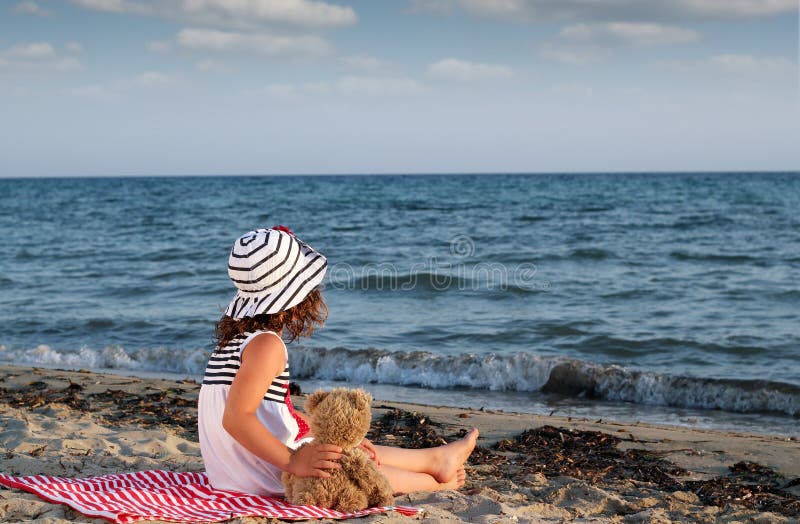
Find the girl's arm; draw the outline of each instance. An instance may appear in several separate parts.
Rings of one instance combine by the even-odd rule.
[[[325,469],[339,468],[338,460],[342,457],[339,446],[313,444],[304,446],[293,452],[264,427],[255,415],[270,384],[285,369],[285,352],[282,341],[274,334],[262,334],[250,341],[241,356],[241,366],[231,385],[222,421],[223,428],[239,443],[249,451],[283,470],[299,476],[308,476],[329,477]]]

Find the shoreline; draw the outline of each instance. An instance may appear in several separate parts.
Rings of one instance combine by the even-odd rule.
[[[371,392],[376,401],[391,398],[403,404],[431,406],[470,410],[478,408],[496,412],[551,416],[555,414],[564,419],[601,420],[626,425],[648,424],[658,426],[772,436],[800,437],[796,416],[772,412],[742,412],[700,408],[643,404],[601,399],[587,399],[571,396],[562,399],[545,393],[456,388],[450,389],[431,389],[423,386],[377,383],[358,385]],[[89,372],[104,375],[171,381],[198,380],[203,376],[187,372],[183,373],[109,368],[83,368],[46,363],[16,365],[0,359],[0,368],[7,366],[50,370],[58,372]],[[301,378],[292,381],[310,391],[321,388],[350,387],[347,380]]]
[[[440,439],[450,440],[472,426],[480,428],[479,448],[470,461],[467,486],[458,491],[398,496],[398,504],[422,507],[429,518],[457,522],[545,522],[591,518],[593,522],[665,522],[735,520],[790,522],[800,517],[800,442],[797,438],[639,423],[624,423],[568,417],[469,409],[377,400],[373,404],[373,440],[411,447],[422,447]],[[203,467],[195,432],[197,382],[124,376],[112,374],[0,365],[0,455],[0,472],[15,475],[47,474],[78,477],[128,471],[162,468],[178,471],[201,471]],[[19,491],[1,489],[0,494],[0,520],[52,519],[47,522],[101,522]],[[709,503],[716,495],[714,489],[743,494],[723,507]],[[406,522],[410,519],[395,514],[369,516],[364,522]],[[768,484],[785,495],[766,495],[753,489]],[[657,479],[651,469],[673,472]],[[589,452],[594,445],[605,446],[602,454]],[[292,397],[302,410],[303,396]],[[239,519],[235,522],[265,522],[259,519]],[[771,512],[779,501],[783,512]],[[580,468],[568,468],[564,464],[580,464]]]

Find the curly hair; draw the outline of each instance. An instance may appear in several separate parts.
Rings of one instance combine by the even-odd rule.
[[[228,344],[233,338],[244,333],[259,330],[268,330],[277,332],[288,336],[290,342],[302,337],[310,337],[316,327],[322,327],[329,311],[319,288],[315,288],[298,304],[287,310],[272,314],[261,314],[253,317],[235,318],[224,316],[215,324],[215,339],[216,347],[220,348]]]

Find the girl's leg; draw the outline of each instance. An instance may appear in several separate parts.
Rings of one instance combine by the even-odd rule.
[[[459,469],[463,470],[463,466],[475,446],[478,435],[478,430],[474,428],[460,440],[439,447],[420,449],[411,449],[383,446],[375,446],[382,465],[416,474],[424,474],[437,484],[450,482],[457,477]]]
[[[437,491],[447,489],[457,489],[464,485],[465,478],[465,472],[463,467],[458,469],[455,476],[449,482],[441,483],[429,474],[410,471],[405,469],[382,464],[378,469],[385,475],[391,486],[394,494],[401,494],[410,493],[416,491]]]

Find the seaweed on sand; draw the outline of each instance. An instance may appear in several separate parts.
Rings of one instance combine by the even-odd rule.
[[[92,412],[109,422],[114,423],[124,422],[130,424],[138,424],[146,427],[165,426],[180,428],[183,436],[196,438],[197,417],[196,400],[184,395],[188,392],[181,388],[172,388],[151,393],[137,393],[108,389],[104,392],[87,394],[82,385],[71,382],[65,389],[53,388],[43,381],[34,381],[20,388],[0,388],[0,399],[13,407],[31,409],[35,409],[53,404],[62,404],[82,412]]]
[[[443,426],[433,421],[425,415],[415,412],[410,412],[394,408],[390,408],[383,416],[373,422],[367,437],[377,444],[398,446],[417,449],[437,446],[447,443],[439,428]]]
[[[107,409],[107,414],[102,417],[111,422],[122,422],[146,426],[159,426],[163,425],[181,428],[184,436],[196,438],[197,428],[197,400],[184,397],[186,391],[180,388],[171,388],[145,394],[131,393],[120,390],[114,390],[108,389],[104,392],[92,394],[90,397],[94,404]]]
[[[795,517],[800,517],[800,497],[789,492],[785,489],[800,483],[800,479],[794,479],[787,482],[783,476],[766,466],[752,462],[739,462],[729,467],[731,473],[727,476],[701,481],[688,481],[684,483],[687,490],[693,491],[706,503],[724,507],[730,504],[744,506],[762,511],[769,511]]]
[[[513,439],[502,440],[494,446],[495,450],[516,453],[516,460],[522,465],[526,473],[539,472],[549,477],[556,476],[568,476],[586,479],[592,481],[630,479],[658,483],[661,487],[669,489],[679,489],[673,476],[684,475],[686,471],[666,460],[663,455],[653,451],[638,449],[619,450],[618,444],[624,439],[602,432],[559,428],[551,426],[543,426],[539,428],[527,430]]]
[[[667,492],[680,491],[693,491],[704,504],[724,507],[730,505],[747,507],[761,511],[770,511],[792,517],[800,517],[800,498],[786,489],[800,484],[800,479],[787,480],[770,468],[751,462],[740,462],[731,466],[729,475],[698,481],[680,480],[689,472],[666,459],[664,453],[640,448],[620,449],[619,445],[624,439],[604,432],[559,428],[548,425],[528,430],[510,439],[501,440],[490,448],[476,447],[469,460],[470,465],[487,467],[486,471],[491,477],[512,479],[519,484],[539,472],[547,477],[565,476],[587,480],[593,483],[609,483],[630,479],[652,484]],[[376,443],[418,448],[435,446],[464,435],[465,429],[445,437],[442,431],[444,426],[419,413],[391,409],[374,422],[369,437]]]
[[[16,408],[34,409],[55,403],[59,403],[81,411],[89,411],[89,405],[82,393],[84,387],[79,384],[71,382],[66,388],[60,389],[50,388],[47,383],[40,381],[35,381],[22,388],[0,388],[0,397],[2,401]]]

